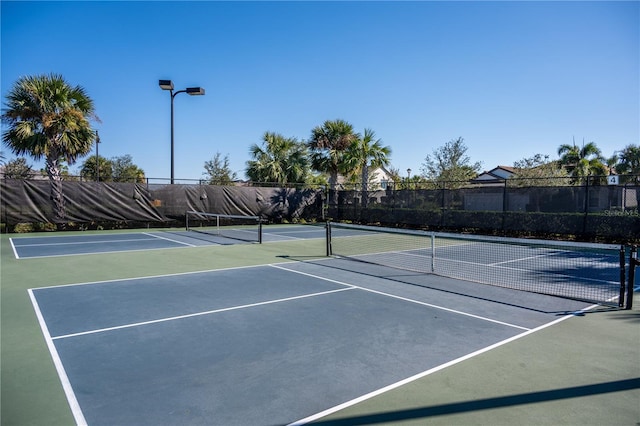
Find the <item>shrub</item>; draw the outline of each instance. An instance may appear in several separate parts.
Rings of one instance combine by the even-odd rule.
[[[38,231],[47,231],[45,232],[57,231],[57,225],[53,223],[47,222],[45,223],[38,223],[37,228]]]
[[[16,233],[26,233],[33,232],[34,230],[33,224],[29,223],[19,223],[14,226],[14,230],[12,230]]]

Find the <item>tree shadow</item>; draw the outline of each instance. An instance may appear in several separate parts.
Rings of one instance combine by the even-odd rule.
[[[640,388],[640,378],[633,378],[602,383],[558,389],[498,397],[416,408],[384,412],[380,413],[356,416],[333,420],[321,420],[311,424],[318,426],[338,426],[369,425],[395,421],[423,419],[431,417],[500,408],[553,401],[632,390]]]

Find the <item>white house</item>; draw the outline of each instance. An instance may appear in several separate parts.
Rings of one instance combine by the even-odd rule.
[[[369,168],[369,184],[368,191],[386,190],[391,185],[393,185],[394,181],[390,172],[385,167]],[[361,189],[361,183],[359,180],[355,183],[350,183],[344,175],[338,174],[338,189]]]
[[[488,171],[485,171],[477,176],[476,178],[471,181],[472,183],[483,184],[498,183],[502,182],[507,179],[512,177],[515,173],[515,168],[507,166],[498,166]]]

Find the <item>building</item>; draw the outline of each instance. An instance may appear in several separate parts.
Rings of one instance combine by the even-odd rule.
[[[484,184],[499,183],[514,176],[515,174],[515,168],[507,166],[498,166],[488,171],[485,171],[480,174],[474,179],[470,182],[477,184]]]

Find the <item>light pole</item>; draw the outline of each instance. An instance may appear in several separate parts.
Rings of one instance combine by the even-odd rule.
[[[411,173],[412,169],[410,168],[408,168],[407,171],[408,176],[407,181],[407,189],[410,189],[410,183]]]
[[[99,150],[100,138],[98,132],[98,130],[96,130],[96,181],[99,182],[100,180],[100,175],[99,156]]]
[[[169,90],[171,95],[171,172],[170,183],[174,185],[174,99],[177,94],[182,93],[186,93],[192,96],[201,95],[205,95],[205,90],[200,87],[192,87],[177,91],[175,93],[173,92],[174,86],[171,80],[159,80],[159,85],[162,90]]]

